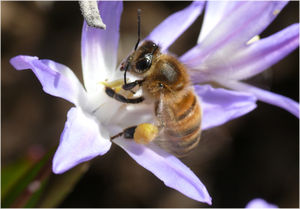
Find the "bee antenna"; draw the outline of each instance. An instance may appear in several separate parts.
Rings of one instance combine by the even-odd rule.
[[[138,9],[137,12],[137,16],[138,30],[138,38],[137,42],[135,46],[135,50],[134,48],[135,52],[139,44],[140,40],[140,24],[141,20],[140,16],[141,12],[141,9]]]
[[[137,15],[138,31],[138,39],[134,49],[136,51],[137,48],[139,44],[140,40],[140,24],[141,20],[140,19],[141,9],[137,9]],[[129,67],[129,65],[127,64],[124,71],[124,82],[125,86],[127,84],[126,79],[127,81],[126,77],[126,73]]]
[[[124,71],[124,84],[127,85],[127,81],[125,80],[127,80],[126,77],[126,73],[128,69],[129,65],[126,65],[126,67]]]

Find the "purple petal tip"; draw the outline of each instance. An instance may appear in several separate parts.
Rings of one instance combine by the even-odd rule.
[[[34,56],[21,55],[17,55],[19,56],[16,56],[10,59],[10,64],[15,68],[17,69],[15,70],[23,70],[31,68],[30,63],[30,62],[34,60],[38,60],[38,57]]]
[[[271,204],[267,202],[263,199],[259,198],[258,198],[251,200],[246,206],[246,208],[277,208],[279,207],[273,204]]]

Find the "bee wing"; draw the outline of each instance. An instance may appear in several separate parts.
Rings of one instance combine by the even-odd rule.
[[[167,136],[163,134],[161,136],[157,137],[154,141],[154,143],[171,154],[175,155],[177,157],[183,157],[189,154],[192,149],[197,146],[198,143],[200,139],[200,136],[199,136],[192,141],[185,141],[178,139],[171,139],[170,136]]]

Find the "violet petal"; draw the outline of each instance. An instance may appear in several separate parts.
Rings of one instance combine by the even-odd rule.
[[[279,208],[276,206],[277,205],[271,204],[260,198],[257,198],[252,200],[246,205],[245,209],[246,208]]]
[[[115,72],[117,61],[117,54],[119,38],[119,32],[120,18],[122,13],[123,7],[123,1],[99,1],[98,5],[103,22],[107,25],[106,30],[96,29],[98,28],[89,27],[85,21],[83,26],[82,33],[82,41],[81,45],[82,49],[81,51],[82,57],[82,64],[84,83],[87,91],[96,91],[99,82],[111,77],[114,70]]]
[[[204,5],[205,1],[196,1],[191,3],[188,7],[171,15],[167,18],[154,29],[146,38],[146,40],[151,40],[160,46],[162,51],[166,50],[195,20],[202,12]]]
[[[207,59],[218,61],[222,60],[226,61],[228,54],[231,54],[237,50],[246,46],[246,44],[250,39],[259,34],[271,23],[288,2],[286,1],[248,1],[241,4],[230,14],[213,29],[202,42],[184,54],[180,59],[180,60],[194,69],[203,63]]]
[[[87,116],[83,113],[81,109],[77,108],[71,108],[68,113],[67,118],[64,129],[61,135],[60,143],[56,152],[53,159],[53,173],[60,174],[81,163],[89,160],[99,155],[103,155],[110,149],[111,143],[107,134],[102,129],[100,133],[99,124],[93,119]]]
[[[18,70],[31,69],[37,77],[42,85],[45,92],[51,95],[63,98],[71,102],[76,105],[82,100],[84,100],[86,95],[85,91],[82,86],[80,82],[73,72],[69,68],[64,65],[55,62],[50,60],[39,60],[38,57],[27,56],[23,55],[18,56],[14,57],[9,62]]]
[[[220,76],[225,79],[228,74],[231,79],[238,80],[242,80],[247,79],[253,76],[258,74],[267,69],[282,59],[294,50],[299,46],[299,23],[290,26],[268,37],[255,42],[228,59],[226,65],[222,64],[218,66],[205,63],[210,66],[210,72],[216,76]]]
[[[165,183],[165,185],[177,190],[190,198],[194,199],[198,201],[208,203],[206,204],[211,204],[211,198],[208,193],[205,187],[193,172],[178,159],[172,155],[166,152],[153,144],[146,146],[138,144],[131,140],[120,138],[118,138],[113,141],[117,144],[122,148],[139,164],[151,172],[157,177]]]
[[[254,95],[258,100],[280,107],[286,110],[294,115],[299,118],[299,103],[287,97],[271,92],[253,86],[242,82],[234,81],[220,81],[223,85],[236,90],[250,93]]]
[[[197,42],[200,43],[216,26],[221,21],[222,21],[230,14],[241,4],[246,3],[243,1],[207,1],[205,8],[204,18],[199,37]]]
[[[253,95],[246,93],[242,93],[228,90],[220,88],[213,88],[209,85],[196,85],[194,88],[200,99],[200,102],[203,113],[202,120],[202,128],[203,130],[218,126],[227,122],[231,120],[246,114],[256,108],[256,99]]]

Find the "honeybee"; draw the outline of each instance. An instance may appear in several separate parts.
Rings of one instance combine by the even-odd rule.
[[[122,64],[120,70],[124,71],[124,85],[121,87],[125,90],[130,91],[135,88],[142,88],[143,93],[141,97],[126,98],[125,96],[117,93],[111,88],[107,86],[105,90],[109,96],[123,103],[141,103],[146,99],[152,101],[154,106],[153,110],[157,120],[155,124],[137,124],[137,126],[130,127],[110,138],[113,139],[122,135],[128,139],[133,139],[138,143],[146,144],[152,141],[167,151],[180,157],[185,155],[197,145],[200,139],[201,129],[201,108],[199,102],[192,86],[185,66],[174,57],[170,55],[162,53],[158,45],[151,41],[145,41],[138,48],[139,38],[134,51]],[[134,75],[140,79],[130,83],[126,83],[126,72]]]

